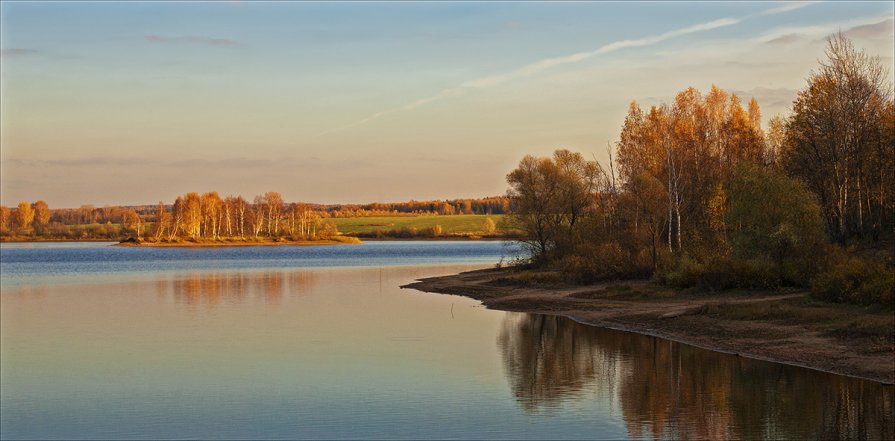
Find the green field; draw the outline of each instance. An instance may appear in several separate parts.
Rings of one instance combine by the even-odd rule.
[[[444,235],[458,235],[483,234],[485,220],[488,216],[494,221],[497,227],[497,232],[501,233],[501,221],[503,215],[430,215],[428,216],[403,216],[369,217],[335,218],[328,219],[335,223],[339,231],[344,234],[370,234],[379,231],[385,232],[405,228],[414,228],[418,230],[423,230],[439,225]]]

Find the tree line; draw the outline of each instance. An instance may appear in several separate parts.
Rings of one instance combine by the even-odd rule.
[[[182,239],[199,240],[229,238],[273,238],[288,237],[304,240],[333,237],[337,232],[334,225],[325,219],[351,217],[445,215],[462,214],[503,214],[509,210],[509,198],[505,196],[435,201],[412,201],[390,203],[342,204],[286,203],[278,192],[269,192],[256,196],[250,201],[240,196],[221,197],[217,192],[188,193],[179,197],[172,203],[159,202],[155,205],[95,207],[91,205],[83,205],[78,208],[51,208],[42,200],[31,203],[24,201],[11,209],[0,205],[0,238],[8,240],[21,239],[64,239],[68,240],[101,239],[115,240],[130,237],[154,241],[170,241]],[[439,236],[435,231],[410,232],[394,231],[396,237]]]
[[[791,116],[772,118],[767,132],[762,129],[760,107],[754,98],[744,105],[738,96],[713,86],[706,94],[691,87],[677,94],[673,102],[644,109],[632,101],[607,167],[568,150],[557,150],[551,158],[525,157],[508,176],[514,221],[527,235],[526,243],[535,266],[560,268],[582,282],[610,278],[655,276],[669,284],[715,288],[745,287],[812,286],[818,295],[836,300],[891,303],[895,286],[892,249],[886,248],[864,260],[843,251],[860,245],[872,251],[881,240],[891,240],[895,224],[893,181],[895,174],[895,115],[891,90],[879,60],[857,51],[847,39],[839,34],[830,38],[824,63],[808,79],[808,86],[797,94]]]
[[[250,202],[240,196],[229,196],[222,198],[214,191],[201,194],[193,192],[177,197],[170,210],[161,202],[157,205],[155,217],[156,221],[149,239],[157,241],[172,240],[179,238],[219,240],[225,238],[288,238],[292,240],[320,240],[331,239],[339,233],[334,223],[322,219],[319,213],[306,204],[298,203],[286,203],[279,192],[267,192],[257,196]]]
[[[510,204],[509,198],[505,196],[446,200],[422,201],[410,201],[391,203],[347,204],[324,205],[320,208],[333,217],[359,217],[409,215],[443,215],[466,214],[478,214],[491,215],[508,213]]]
[[[255,238],[305,240],[331,239],[339,233],[333,222],[325,221],[326,213],[307,204],[285,202],[278,192],[269,192],[256,196],[251,202],[240,196],[221,197],[214,191],[200,194],[193,191],[177,197],[172,205],[160,201],[155,207],[102,207],[83,206],[77,209],[50,209],[43,200],[32,204],[22,201],[13,211],[0,205],[0,233],[9,238],[98,239],[118,239],[132,236],[137,240],[162,241],[240,239]]]

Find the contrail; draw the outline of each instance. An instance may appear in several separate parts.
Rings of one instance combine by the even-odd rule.
[[[723,18],[670,31],[662,34],[631,40],[621,40],[606,44],[592,51],[581,52],[559,57],[544,59],[503,74],[488,76],[464,82],[457,86],[442,90],[434,95],[411,102],[402,106],[378,112],[350,124],[318,134],[317,137],[345,130],[365,124],[386,115],[398,112],[409,111],[430,103],[444,99],[462,96],[473,90],[496,86],[511,80],[531,76],[542,71],[561,65],[578,63],[597,56],[628,48],[654,45],[671,39],[690,34],[708,31],[724,27],[735,25],[752,18],[777,14],[791,11],[805,7],[816,2],[789,3],[762,11],[758,13],[738,18]]]

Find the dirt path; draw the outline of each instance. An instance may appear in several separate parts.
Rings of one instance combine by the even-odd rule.
[[[567,316],[582,323],[651,335],[741,356],[795,365],[892,384],[895,380],[895,347],[892,343],[894,328],[883,338],[845,332],[832,332],[829,323],[858,323],[863,320],[887,323],[886,313],[867,313],[868,318],[850,309],[831,306],[813,307],[801,305],[806,293],[680,293],[643,281],[583,286],[527,286],[505,270],[480,270],[449,276],[424,279],[405,286],[422,291],[466,296],[479,300],[488,308],[502,310]],[[786,311],[791,317],[774,314],[775,310]]]

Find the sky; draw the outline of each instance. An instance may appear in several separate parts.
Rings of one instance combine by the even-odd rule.
[[[191,191],[251,196],[277,190],[289,201],[328,203],[446,199],[500,195],[506,192],[505,176],[525,154],[544,156],[561,147],[607,162],[607,146],[616,142],[629,103],[634,99],[644,107],[671,101],[676,93],[690,86],[706,91],[713,85],[759,101],[764,119],[788,113],[792,100],[822,56],[827,35],[841,30],[861,49],[892,67],[895,37],[892,2],[516,2],[74,2],[3,2],[0,11],[0,205],[43,199],[52,207],[152,204]]]

